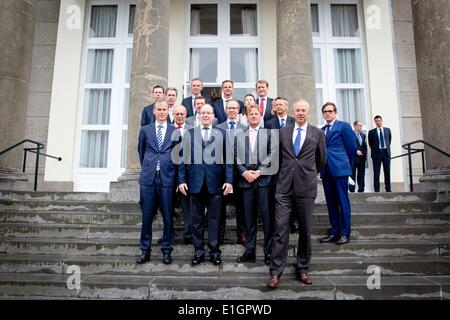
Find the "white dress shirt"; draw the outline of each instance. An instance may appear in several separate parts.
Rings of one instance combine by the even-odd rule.
[[[307,122],[301,127],[299,127],[297,123],[295,123],[292,139],[292,143],[294,144],[298,134],[298,128],[302,128],[301,129],[301,134],[300,147],[300,151],[302,147],[306,137],[308,123]]]

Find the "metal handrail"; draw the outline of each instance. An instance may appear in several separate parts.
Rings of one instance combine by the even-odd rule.
[[[1,151],[0,150],[0,155],[4,154],[17,147],[25,143],[32,143],[36,145],[36,147],[32,148],[23,148],[24,152],[23,163],[23,171],[21,172],[25,172],[27,155],[27,152],[36,153],[35,168],[34,187],[34,191],[38,190],[37,189],[37,183],[39,167],[39,156],[42,155],[48,157],[53,158],[59,161],[63,160],[62,159],[61,157],[57,157],[53,156],[43,153],[39,152],[45,148],[44,144],[33,140],[27,139],[25,139],[21,141]]]
[[[393,159],[400,158],[408,155],[409,173],[410,187],[410,191],[413,192],[414,191],[413,184],[412,162],[412,158],[411,156],[416,153],[421,153],[422,161],[422,165],[423,173],[425,173],[426,169],[425,157],[424,152],[425,154],[425,149],[423,148],[411,148],[412,145],[420,143],[425,145],[440,153],[449,158],[450,158],[450,153],[448,153],[424,140],[416,140],[402,145],[402,148],[408,151],[407,153],[392,157],[390,158]]]

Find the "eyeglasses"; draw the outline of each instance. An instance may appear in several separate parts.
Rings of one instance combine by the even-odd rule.
[[[323,114],[328,113],[334,113],[334,110],[326,110],[322,111]]]

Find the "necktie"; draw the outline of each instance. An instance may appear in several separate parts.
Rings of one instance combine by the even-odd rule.
[[[234,121],[230,121],[230,129],[234,130],[235,128],[235,122]]]
[[[253,153],[255,152],[256,142],[257,130],[253,129],[250,129],[250,137],[249,135],[250,140],[250,144],[251,152]]]
[[[162,145],[163,141],[162,130],[163,126],[162,125],[158,125],[157,138],[158,149],[160,152]],[[158,159],[156,170],[159,171],[160,169],[160,162]]]
[[[379,131],[380,135],[380,149],[384,149],[385,147],[385,143],[384,138],[383,131],[380,127]]]
[[[294,155],[297,157],[300,151],[301,135],[301,128],[298,128],[297,131],[297,136],[294,142]]]
[[[285,119],[283,118],[281,119],[280,128],[286,127],[285,126]]]
[[[163,141],[162,131],[163,125],[158,125],[157,138],[158,149],[161,150],[161,148]]]
[[[181,124],[180,124],[178,124],[178,128],[180,128],[181,130],[182,126]]]
[[[203,130],[204,130],[203,137],[203,141],[206,142],[209,140],[209,136],[208,131],[209,128],[208,127],[204,127]]]
[[[362,146],[362,140],[361,136],[359,132],[356,133],[356,135],[360,146],[361,144]]]
[[[260,99],[260,103],[259,107],[260,105],[261,116],[264,116],[264,100],[266,99],[262,98]]]
[[[327,124],[325,127],[325,134],[327,138],[328,136],[328,134],[330,130],[331,125]]]

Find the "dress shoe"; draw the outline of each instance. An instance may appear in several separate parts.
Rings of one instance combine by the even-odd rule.
[[[138,258],[136,262],[139,264],[143,264],[144,263],[150,261],[150,252],[142,252],[142,253]]]
[[[265,254],[264,261],[265,264],[268,265],[270,264],[271,256],[270,254]]]
[[[237,239],[238,244],[240,244],[244,245],[246,240],[246,238],[244,234],[239,234],[238,237],[238,241]]]
[[[311,279],[309,278],[306,272],[299,272],[298,275],[298,279],[301,283],[309,285],[313,284],[312,283]]]
[[[170,253],[165,253],[163,256],[163,263],[166,264],[171,264],[172,262],[172,258]]]
[[[198,265],[202,262],[203,262],[205,257],[203,256],[205,255],[200,256],[196,255],[195,254],[191,262],[191,263],[193,266]]]
[[[297,223],[293,223],[292,225],[291,223],[290,230],[291,228],[291,233],[295,233],[299,231],[299,224]]]
[[[278,275],[271,275],[267,283],[267,287],[271,289],[275,289],[277,288],[279,283],[279,279]]]
[[[249,253],[245,252],[243,255],[238,258],[237,258],[236,262],[240,263],[245,262],[255,262],[256,260],[256,256],[254,252],[253,253]]]
[[[341,236],[340,239],[338,239],[335,243],[335,244],[340,245],[345,244],[349,242],[349,238],[348,238],[345,236]]]
[[[321,243],[325,243],[336,242],[338,239],[339,241],[339,236],[335,235],[328,235],[328,236],[321,238],[320,241]]]
[[[220,255],[212,255],[210,258],[210,262],[214,264],[215,265],[220,265],[222,262]]]

